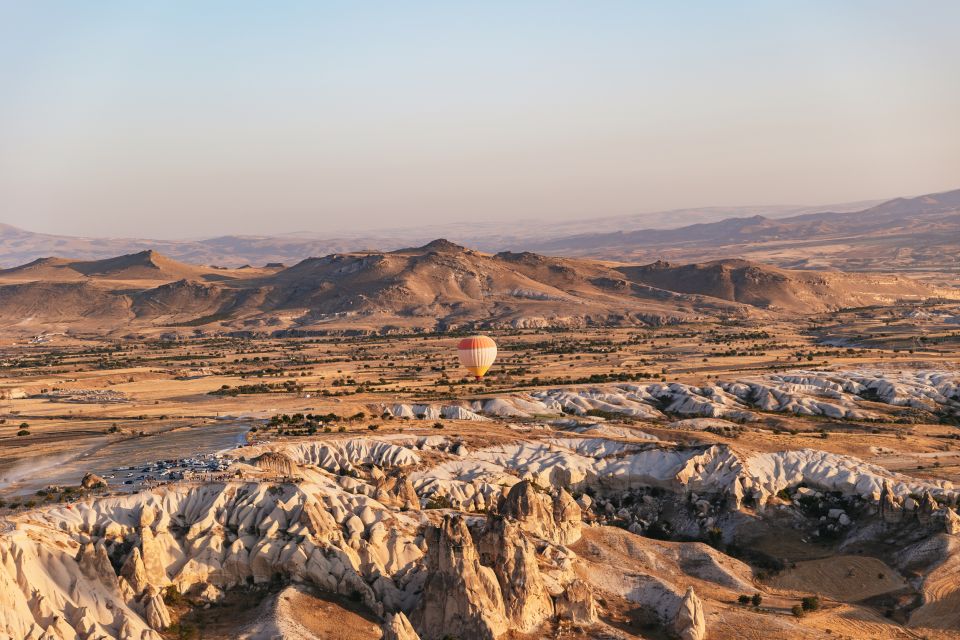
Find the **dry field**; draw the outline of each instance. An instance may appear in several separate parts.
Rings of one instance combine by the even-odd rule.
[[[350,416],[363,411],[368,419],[343,425],[348,432],[365,432],[369,425],[384,423],[370,412],[371,405],[396,402],[425,403],[487,398],[519,391],[624,381],[701,384],[793,369],[906,368],[956,368],[960,333],[912,318],[889,321],[890,315],[909,315],[898,309],[880,309],[774,323],[744,323],[733,326],[707,322],[646,329],[529,330],[494,333],[500,350],[497,362],[481,386],[466,378],[456,359],[456,337],[437,335],[263,339],[211,338],[170,342],[82,341],[56,336],[40,344],[11,343],[0,346],[0,388],[25,392],[29,397],[0,402],[0,474],[24,461],[75,455],[121,440],[136,438],[162,458],[165,435],[230,423],[242,431],[275,414],[305,413]],[[875,461],[905,474],[960,479],[960,464],[951,426],[897,418],[880,424],[768,413],[762,422],[738,436],[739,441],[761,451],[810,446]],[[652,423],[647,430],[661,438],[722,442],[730,438],[702,431],[695,434]],[[823,346],[838,335],[862,337],[855,346]],[[254,432],[250,440],[279,437]]]

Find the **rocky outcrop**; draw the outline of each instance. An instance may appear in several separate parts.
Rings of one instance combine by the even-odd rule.
[[[570,583],[564,591],[557,597],[555,605],[556,616],[559,620],[568,622],[577,626],[589,626],[595,624],[598,618],[596,605],[592,590],[585,582],[578,579]]]
[[[314,465],[331,472],[345,474],[357,471],[357,467],[364,464],[372,464],[381,468],[410,466],[420,463],[420,456],[410,448],[388,442],[367,438],[350,438],[352,439],[317,442],[309,442],[284,448],[284,453],[299,465]]]
[[[927,525],[932,521],[934,513],[938,510],[939,506],[937,502],[933,497],[929,491],[925,491],[918,505],[916,512],[916,517],[921,524]]]
[[[305,500],[296,522],[303,526],[309,534],[319,541],[326,541],[335,540],[343,535],[337,522],[327,509],[317,500],[309,495]]]
[[[121,582],[128,586],[130,590],[134,595],[138,595],[144,592],[150,584],[147,578],[146,569],[142,560],[140,549],[135,547],[121,568],[120,573]]]
[[[439,527],[429,527],[425,533],[427,548],[426,567],[427,577],[419,603],[412,616],[412,622],[423,640],[440,640],[445,637],[475,638],[479,640],[494,640],[509,628],[499,582],[493,569],[481,565],[474,542],[463,515],[454,514],[445,516]]]
[[[952,535],[960,535],[960,518],[954,510],[950,508],[945,508],[943,511],[943,525],[945,533]]]
[[[553,615],[553,604],[539,570],[536,551],[530,540],[525,536],[518,523],[503,516],[491,516],[479,539],[478,547],[481,563],[493,568],[499,584],[505,610],[511,628],[524,632],[530,632]]]
[[[531,481],[521,481],[513,486],[500,503],[498,509],[500,515],[515,520],[521,529],[531,534],[559,544],[572,544],[580,538],[581,518],[581,508],[568,492],[562,488],[553,490],[552,495],[535,487]]]
[[[142,603],[144,610],[144,618],[153,630],[162,631],[171,625],[171,619],[165,603],[161,595],[157,589],[151,585],[145,591],[142,599]]]
[[[692,587],[688,587],[682,600],[673,625],[673,631],[680,640],[704,640],[706,636],[706,624],[702,604]]]
[[[85,489],[89,490],[105,488],[107,487],[107,483],[105,479],[88,471],[81,480],[81,486]]]
[[[954,502],[960,494],[951,481],[911,478],[856,458],[813,449],[805,449],[747,454],[725,445],[680,448],[644,445],[597,438],[552,438],[548,441],[530,441],[497,445],[472,451],[468,460],[448,460],[425,472],[416,472],[410,477],[419,494],[427,498],[435,494],[447,496],[454,507],[466,510],[480,510],[497,507],[502,486],[513,486],[518,476],[528,479],[540,487],[568,487],[573,490],[594,488],[601,492],[616,492],[645,487],[656,487],[673,492],[695,492],[701,496],[724,496],[730,509],[743,505],[761,507],[781,491],[803,485],[820,490],[876,501],[886,481],[890,500],[899,503],[901,498],[927,491],[940,502]]]
[[[382,629],[383,635],[382,640],[422,640],[416,632],[406,616],[401,612],[394,614],[388,614]]]
[[[408,476],[402,473],[395,473],[387,475],[381,472],[378,477],[373,478],[373,489],[370,496],[382,504],[408,509],[413,509],[419,507],[419,498]]]
[[[268,451],[252,460],[251,464],[261,470],[269,472],[278,476],[289,477],[294,477],[297,473],[297,467],[293,460],[287,455],[283,453],[274,451]]]
[[[490,419],[460,405],[411,404],[393,404],[384,406],[381,413],[398,418],[413,418],[426,420],[449,419],[453,420],[488,421]]]
[[[902,521],[904,516],[904,507],[900,500],[892,493],[889,482],[884,479],[879,499],[878,509],[880,517],[885,523],[892,524],[898,523]]]
[[[89,542],[81,546],[76,558],[80,570],[83,575],[92,581],[97,582],[107,587],[111,591],[115,591],[118,587],[118,580],[111,563],[105,547],[102,543],[95,544]]]
[[[582,511],[580,506],[568,491],[563,488],[554,489],[552,508],[552,521],[555,528],[555,534],[552,540],[559,544],[571,544],[580,539],[582,522]]]
[[[522,487],[515,494],[511,505],[527,507],[489,516],[474,540],[463,516],[446,515],[441,526],[428,528],[425,536],[428,547],[426,567],[426,582],[420,602],[412,617],[413,623],[424,640],[447,637],[496,638],[508,628],[525,634],[533,632],[554,616],[554,604],[540,568],[537,550],[530,532],[510,514],[526,514],[528,527],[533,512],[552,519],[552,501],[537,494],[527,494]],[[590,609],[593,601],[579,602],[585,597],[575,589],[569,609],[578,618],[591,617],[580,609]]]

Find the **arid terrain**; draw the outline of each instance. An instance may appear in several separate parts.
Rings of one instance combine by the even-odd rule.
[[[94,261],[48,258],[0,271],[0,324],[8,334],[31,338],[46,332],[81,338],[109,337],[132,340],[144,337],[325,335],[545,328],[661,326],[708,319],[738,321],[754,318],[780,318],[845,308],[960,299],[960,289],[948,282],[928,283],[893,273],[847,273],[835,271],[789,270],[734,258],[684,265],[661,262],[645,265],[545,256],[528,252],[487,254],[440,239],[419,247],[386,252],[357,252],[307,259],[289,267],[279,264],[231,269],[181,263],[151,251]]]
[[[97,263],[57,260],[5,272],[2,279],[95,287],[131,300],[94,318],[65,314],[61,330],[7,333],[2,348],[3,398],[0,402],[0,637],[9,639],[308,638],[960,638],[957,503],[960,478],[960,305],[902,277],[874,284],[831,272],[823,277],[736,261],[687,267],[622,265],[511,254],[492,256],[442,244],[394,253],[332,257],[291,267],[222,271],[187,266],[154,254]],[[205,279],[233,297],[253,281],[292,288],[275,299],[320,296],[299,308],[330,305],[319,282],[348,277],[355,303],[390,298],[397,282],[436,275],[437,263],[457,273],[483,266],[499,286],[582,297],[609,316],[621,295],[596,281],[616,275],[638,292],[631,322],[527,327],[510,321],[487,331],[500,345],[499,359],[481,384],[467,378],[456,359],[457,332],[400,330],[236,331],[227,319],[179,328],[168,320],[219,312],[188,295],[156,315],[135,315],[173,279]],[[501,301],[466,302],[460,280],[439,291],[459,302],[418,300],[429,309],[475,314]],[[366,274],[370,262],[394,275],[388,284]],[[36,298],[39,310],[74,299]],[[662,291],[658,313],[640,313]]]
[[[960,2],[182,2],[45,2],[0,3],[0,640],[960,640]]]
[[[702,249],[676,243],[686,262],[642,261],[643,243],[623,254],[484,252],[443,240],[408,248],[343,252],[294,262],[225,267],[181,262],[150,249],[109,258],[46,257],[0,271],[0,640],[451,639],[960,638],[960,285],[950,257],[917,261],[833,262],[815,257],[787,268],[768,251],[778,234],[817,238],[785,216],[769,238]],[[457,356],[458,340],[478,331],[496,340],[498,359],[482,381],[468,377]],[[917,202],[907,200],[878,210],[919,231]],[[954,200],[923,201],[930,219],[952,225]],[[830,222],[835,233],[853,233],[850,213]],[[803,219],[827,232],[821,213]]]

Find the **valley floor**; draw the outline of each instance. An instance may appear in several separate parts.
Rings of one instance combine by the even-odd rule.
[[[388,638],[392,639],[493,638],[960,638],[960,517],[956,512],[960,479],[960,351],[937,319],[888,308],[871,314],[837,313],[796,324],[735,326],[706,322],[652,329],[524,330],[497,334],[501,358],[483,385],[464,378],[455,361],[455,338],[441,335],[270,339],[203,337],[185,341],[93,342],[64,336],[35,344],[0,345],[0,639],[86,640]]]

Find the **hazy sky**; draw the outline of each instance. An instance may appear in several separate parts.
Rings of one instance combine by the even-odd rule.
[[[191,238],[225,233],[336,232],[462,220],[564,219],[710,205],[826,203],[914,194],[960,187],[960,2],[812,0],[739,2],[544,1],[422,2],[343,0],[335,2],[55,1],[0,0],[0,221],[39,231],[69,234]]]

